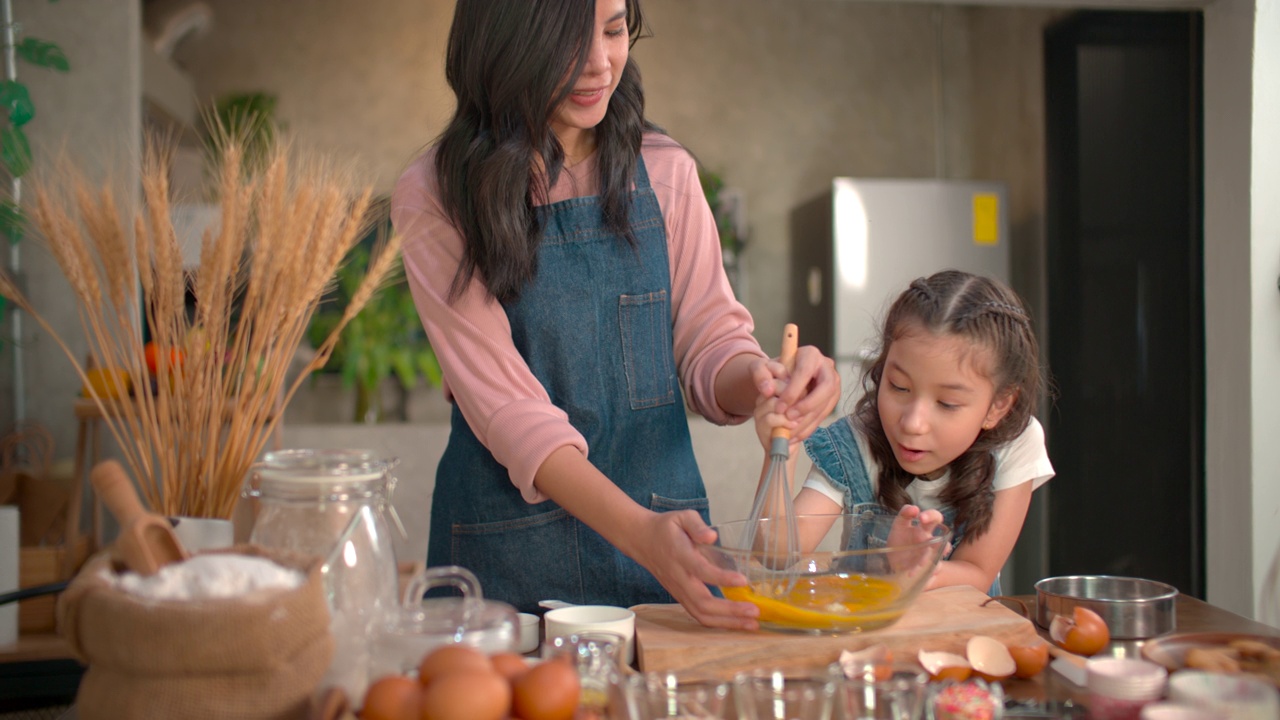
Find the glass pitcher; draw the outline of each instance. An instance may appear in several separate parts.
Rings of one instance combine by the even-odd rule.
[[[398,460],[381,458],[366,450],[293,449],[266,453],[254,469],[243,496],[259,500],[258,513],[248,541],[265,547],[278,548],[324,557],[323,570],[336,651],[325,684],[342,687],[352,699],[362,698],[369,680],[372,639],[387,617],[397,609],[397,566],[390,534],[392,525],[404,533],[390,500],[396,481],[390,472]]]

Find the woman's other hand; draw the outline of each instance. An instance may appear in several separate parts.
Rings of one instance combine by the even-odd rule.
[[[539,468],[534,484],[541,491],[651,573],[668,592],[699,622],[709,627],[752,630],[757,628],[758,609],[748,603],[735,602],[713,596],[707,586],[742,586],[747,579],[739,573],[717,567],[698,550],[697,545],[714,543],[717,535],[694,510],[658,512],[640,506],[589,462],[583,454],[571,445],[554,450]]]
[[[758,630],[759,609],[749,603],[732,601],[714,596],[707,586],[743,586],[747,580],[742,574],[716,566],[698,550],[697,545],[715,543],[716,533],[692,510],[653,513],[644,532],[644,539],[630,556],[649,571],[695,620],[707,627],[746,630]]]

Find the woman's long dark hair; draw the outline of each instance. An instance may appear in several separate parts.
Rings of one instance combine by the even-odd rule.
[[[453,300],[478,272],[491,295],[502,301],[514,300],[537,271],[536,259],[542,232],[535,206],[555,184],[564,165],[564,152],[549,124],[560,104],[567,98],[584,69],[595,29],[596,0],[458,0],[447,46],[446,78],[456,97],[455,113],[438,140],[436,165],[444,208],[464,237],[465,253],[449,292]],[[644,117],[644,95],[638,68],[629,58],[602,122],[595,129],[604,226],[634,243],[628,220],[630,190],[645,130],[654,128]],[[639,0],[626,0],[626,23],[632,46],[644,28]]]
[[[896,510],[911,501],[905,489],[915,478],[898,464],[880,420],[878,394],[890,346],[907,332],[921,329],[935,336],[962,337],[984,351],[991,364],[987,369],[998,398],[1013,393],[1014,401],[1006,416],[993,428],[981,431],[972,446],[949,465],[951,479],[940,495],[941,502],[956,510],[955,525],[964,527],[964,542],[979,538],[989,528],[993,502],[994,450],[1018,437],[1025,430],[1035,412],[1043,385],[1038,343],[1022,301],[1009,287],[988,278],[950,269],[915,281],[891,304],[881,331],[878,357],[862,374],[863,394],[854,406],[853,421],[867,439],[870,452],[879,467],[878,498],[880,505]]]

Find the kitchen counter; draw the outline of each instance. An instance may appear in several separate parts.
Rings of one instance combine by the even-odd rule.
[[[1176,633],[1205,633],[1209,632],[1242,633],[1280,637],[1280,629],[1252,620],[1194,598],[1179,594],[1176,604]],[[1079,704],[1086,700],[1086,691],[1049,667],[1039,675],[1027,680],[1011,679],[1002,683],[1008,696],[1021,699],[1041,701],[1069,701]],[[1114,641],[1098,656],[1141,657],[1142,646],[1149,640]],[[1033,614],[1036,606],[1035,595],[1019,596]],[[1039,634],[1047,640],[1048,631],[1037,627]],[[1011,605],[1015,611],[1021,611],[1015,605]]]
[[[57,694],[74,693],[74,684],[66,685],[71,678],[79,679],[78,665],[69,657],[65,641],[55,635],[22,636],[16,645],[0,648],[0,688],[17,689],[27,684],[25,690],[31,690],[30,683],[39,677],[45,689]],[[1280,637],[1280,629],[1249,619],[1191,597],[1180,595],[1176,603],[1177,633],[1206,632],[1245,633]],[[1042,702],[1051,701],[1082,703],[1086,700],[1086,691],[1047,667],[1039,676],[1028,680],[1011,679],[1003,682],[1007,696],[1017,699]],[[1140,657],[1141,647],[1146,641],[1122,641],[1112,643],[1102,654],[1114,656]],[[1030,610],[1035,608],[1035,596],[1020,596]],[[1047,639],[1047,631],[1036,629]],[[0,692],[0,697],[7,697],[7,692]]]

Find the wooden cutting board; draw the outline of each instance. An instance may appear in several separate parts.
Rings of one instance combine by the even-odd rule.
[[[863,633],[817,636],[766,631],[752,632],[711,629],[698,624],[679,604],[650,604],[634,606],[638,665],[641,671],[672,671],[691,678],[715,677],[729,679],[737,672],[767,667],[802,670],[820,669],[837,660],[842,650],[854,651],[876,644],[885,644],[899,660],[914,659],[920,649],[955,652],[963,655],[966,642],[974,635],[987,635],[1007,643],[1032,640],[1038,635],[1032,622],[996,601],[983,606],[987,594],[967,586],[942,588],[921,594],[898,622],[887,627]]]

